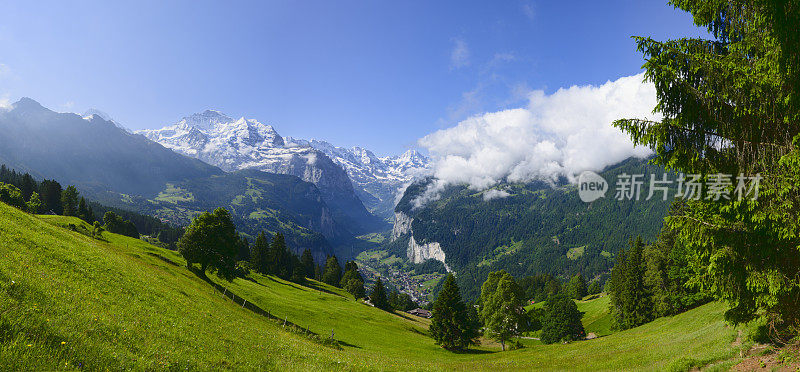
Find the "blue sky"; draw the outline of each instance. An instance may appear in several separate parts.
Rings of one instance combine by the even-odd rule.
[[[602,83],[641,72],[642,61],[630,35],[647,35],[659,39],[701,35],[689,16],[660,1],[393,1],[161,1],[111,2],[107,1],[47,2],[11,1],[0,6],[0,101],[28,96],[57,111],[82,112],[89,108],[101,109],[130,129],[157,128],[174,122],[185,115],[211,108],[272,124],[284,136],[325,139],[340,146],[366,146],[381,155],[399,153],[415,145],[418,138],[437,130],[450,127],[472,115],[524,105],[528,91],[541,89],[550,94],[561,87]]]

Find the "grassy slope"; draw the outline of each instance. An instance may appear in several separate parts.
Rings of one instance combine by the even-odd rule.
[[[136,240],[104,232],[106,243],[54,226],[81,222],[73,218],[27,215],[0,204],[0,370],[25,368],[36,370],[79,367],[142,368],[185,367],[203,369],[226,367],[241,369],[464,369],[621,369],[664,369],[686,356],[705,361],[730,356],[735,352],[730,345],[736,333],[721,322],[722,305],[711,304],[676,317],[661,319],[648,325],[595,340],[562,345],[537,345],[513,352],[495,353],[496,347],[490,345],[468,354],[454,354],[440,350],[423,333],[427,321],[389,314],[357,302],[338,290],[313,282],[321,291],[254,274],[253,281],[237,279],[230,283],[212,279],[267,311],[327,337],[331,333],[345,345],[342,351],[316,344],[304,337],[283,331],[279,324],[234,304],[186,269],[179,255]],[[164,256],[176,266],[153,255]]]

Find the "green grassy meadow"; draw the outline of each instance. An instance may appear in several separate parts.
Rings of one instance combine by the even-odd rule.
[[[532,345],[520,350],[499,352],[499,346],[489,341],[467,353],[451,353],[437,347],[425,333],[429,321],[408,315],[383,312],[357,301],[341,290],[313,281],[304,286],[257,274],[227,282],[209,274],[210,280],[224,287],[227,294],[242,298],[280,319],[285,319],[316,334],[314,338],[283,327],[282,322],[256,313],[222,295],[219,290],[184,267],[186,262],[176,253],[138,240],[104,232],[100,241],[80,233],[85,224],[76,218],[53,216],[31,216],[0,203],[0,370],[65,370],[178,369],[201,370],[510,370],[680,370],[738,356],[738,347],[733,345],[738,331],[722,322],[723,304],[710,304],[674,317],[664,318],[631,330],[610,334],[607,327],[607,297],[578,303],[588,331],[594,330],[604,337],[593,340],[554,345]],[[341,347],[324,346],[317,339],[329,338],[332,332]],[[78,231],[67,229],[71,223]]]

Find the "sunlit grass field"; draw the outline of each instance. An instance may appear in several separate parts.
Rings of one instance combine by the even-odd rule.
[[[83,223],[75,218],[55,216],[32,216],[0,204],[0,370],[149,369],[323,370],[342,369],[367,370],[495,370],[499,369],[588,370],[678,370],[736,356],[739,350],[733,344],[738,331],[722,323],[723,305],[713,303],[674,317],[660,319],[641,327],[587,341],[555,345],[533,345],[517,351],[499,352],[499,346],[489,342],[467,353],[454,354],[440,349],[425,335],[428,321],[408,315],[386,313],[357,301],[341,290],[312,281],[308,287],[256,274],[228,282],[209,275],[212,280],[238,299],[242,298],[277,317],[311,330],[318,339],[332,336],[342,347],[325,346],[300,333],[285,330],[281,322],[257,314],[235,302],[185,268],[185,263],[179,255],[138,240],[104,232],[101,241],[65,228],[72,224],[79,230]],[[588,329],[603,329],[605,298],[579,303]]]

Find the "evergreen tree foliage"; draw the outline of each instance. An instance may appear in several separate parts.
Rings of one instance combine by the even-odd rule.
[[[124,220],[118,215],[115,213],[110,211],[105,213],[103,217],[104,227],[109,232],[123,235],[136,238],[139,238],[139,234],[135,226],[132,222]]]
[[[62,192],[61,197],[61,204],[63,208],[63,216],[77,216],[78,200],[78,192],[74,185],[70,185]]]
[[[579,312],[576,303],[563,292],[550,297],[546,302],[542,319],[542,330],[540,338],[543,343],[548,344],[563,341],[571,341],[583,339],[585,336],[585,331],[581,322],[583,314]]]
[[[29,200],[32,195],[36,190],[37,186],[36,182],[30,174],[26,173],[21,177],[19,188],[21,193],[24,200]]]
[[[288,252],[284,237],[280,232],[279,232],[274,235],[270,245],[268,257],[268,272],[284,279],[289,279],[293,270],[292,263],[292,255]]]
[[[621,330],[632,328],[648,322],[654,318],[652,298],[644,282],[645,266],[642,260],[645,245],[640,236],[631,242],[631,248],[627,251],[618,253],[616,264],[612,270],[608,288],[610,297],[612,315],[614,322],[614,328]]]
[[[659,41],[644,36],[634,39],[645,58],[645,79],[655,85],[658,100],[655,110],[662,120],[627,119],[615,121],[615,125],[630,134],[634,144],[651,147],[657,153],[652,162],[686,174],[700,174],[705,181],[713,175],[733,175],[729,198],[712,198],[705,187],[699,199],[690,201],[664,221],[676,233],[675,239],[685,247],[693,283],[731,306],[725,315],[728,322],[741,323],[765,315],[774,330],[791,338],[800,334],[800,263],[797,258],[800,245],[800,148],[800,34],[800,4],[796,1],[735,0],[725,1],[674,0],[673,5],[693,15],[695,24],[709,29],[710,39],[695,38]],[[757,196],[744,190],[737,195],[739,173],[747,177],[761,177]]]
[[[238,247],[236,258],[236,262],[243,261],[248,261],[249,263],[250,257],[250,252],[251,248],[248,240],[244,237],[240,237],[237,247]]]
[[[32,192],[28,201],[26,204],[26,209],[29,213],[36,214],[41,213],[42,205],[38,192]]]
[[[231,281],[235,273],[235,258],[237,251],[238,235],[229,212],[223,208],[219,208],[210,213],[205,212],[197,216],[178,243],[179,252],[186,260],[189,267],[194,263],[200,263],[200,274],[204,276],[207,269],[211,268],[216,270],[219,276]]]
[[[448,274],[440,291],[433,304],[432,319],[429,331],[436,344],[448,350],[459,351],[467,348],[471,345],[477,345],[480,334],[480,325],[473,307],[471,313],[461,298],[460,291],[452,274]]]
[[[587,286],[585,280],[581,274],[577,274],[571,278],[568,285],[569,296],[574,299],[581,299],[587,295]]]
[[[325,266],[322,276],[322,280],[323,282],[333,286],[337,286],[340,284],[342,273],[342,269],[338,262],[338,260],[335,255],[328,257]]]
[[[304,275],[308,278],[315,278],[315,264],[313,256],[309,249],[305,249],[302,254],[300,259],[302,267],[304,268]]]
[[[480,315],[485,327],[485,333],[491,338],[500,342],[503,350],[505,350],[505,342],[517,335],[525,323],[524,317],[525,313],[522,307],[521,290],[511,275],[504,271],[491,272],[488,278],[481,288],[481,306]]]
[[[301,265],[297,265],[295,266],[294,266],[290,280],[295,283],[302,284],[306,282],[305,270],[304,269]]]
[[[376,282],[373,286],[372,290],[370,294],[370,299],[372,303],[375,307],[383,310],[390,311],[391,308],[388,302],[386,290],[380,278],[378,278]]]
[[[63,214],[63,209],[61,201],[62,189],[61,185],[57,182],[52,180],[43,180],[39,187],[39,194],[42,201],[42,209],[44,213],[53,213],[59,215]]]
[[[262,230],[258,235],[252,247],[252,251],[250,257],[250,261],[254,270],[262,274],[267,274],[269,271],[268,265],[269,249],[269,243],[265,233]]]
[[[84,221],[88,223],[93,223],[94,221],[94,217],[90,214],[86,201],[84,197],[81,197],[78,206],[77,212],[77,216]]]
[[[364,284],[363,280],[359,277],[352,277],[346,281],[342,288],[346,290],[349,293],[353,295],[356,299],[365,297],[365,291]],[[348,271],[347,273],[352,273],[352,271]]]
[[[593,295],[598,294],[602,292],[602,288],[598,280],[593,280],[589,285],[587,291],[589,295]]]

